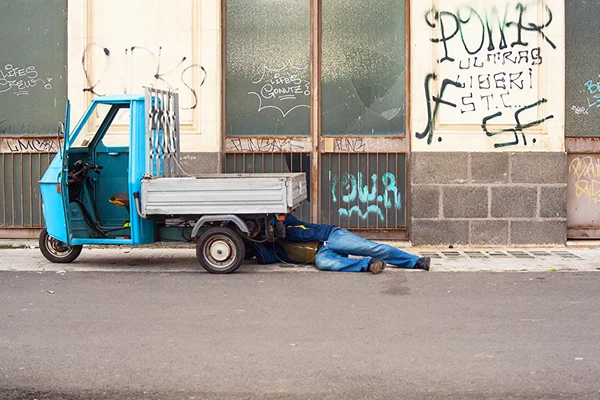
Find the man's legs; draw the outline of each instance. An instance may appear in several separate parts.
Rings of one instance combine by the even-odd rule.
[[[358,236],[346,230],[338,228],[331,232],[327,241],[324,245],[327,249],[337,253],[377,258],[395,266],[403,268],[414,268],[419,257],[408,253],[388,245],[373,242]],[[365,266],[368,263],[369,259],[364,259]]]
[[[317,253],[315,257],[315,264],[319,270],[329,271],[350,272],[363,272],[368,270],[370,258],[348,258],[347,255],[341,254],[322,246]]]

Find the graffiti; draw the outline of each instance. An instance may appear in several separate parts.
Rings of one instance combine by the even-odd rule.
[[[584,107],[572,106],[571,109],[576,115],[587,115],[589,114],[588,109],[587,109]]]
[[[530,109],[538,107],[548,101],[545,98],[535,103],[522,107],[514,113],[514,117],[516,124],[514,128],[503,129],[496,132],[490,132],[487,127],[489,121],[502,115],[501,111],[489,116],[485,117],[482,122],[482,129],[489,138],[498,134],[509,132],[513,132],[515,136],[515,141],[513,142],[498,143],[494,144],[495,148],[510,146],[519,144],[519,134],[521,134],[523,139],[523,145],[527,146],[527,142],[524,130],[541,124],[547,120],[554,118],[554,116],[550,115],[541,119],[522,124],[520,118],[520,114]],[[533,139],[534,144],[537,139]]]
[[[540,67],[544,62],[539,38],[553,49],[557,47],[546,33],[553,20],[552,12],[546,5],[538,13],[538,3],[507,3],[502,10],[495,6],[489,6],[478,9],[463,4],[453,11],[432,8],[425,15],[425,24],[439,32],[429,40],[440,47],[440,56],[437,61],[439,71],[427,74],[424,80],[424,93],[427,115],[424,129],[414,132],[417,139],[427,139],[427,144],[432,144],[435,127],[439,120],[458,120],[465,124],[481,124],[484,133],[489,137],[502,133],[513,132],[517,140],[494,145],[496,148],[521,144],[528,145],[522,130],[542,123],[553,117],[549,116],[527,124],[516,122],[515,127],[491,133],[487,126],[489,122],[499,125],[512,125],[513,121],[508,118],[513,113],[516,120],[520,114],[547,102],[538,98],[538,87]],[[441,142],[443,137],[438,137],[436,141]],[[524,139],[519,141],[519,134]]]
[[[456,12],[440,11],[435,8],[430,9],[424,17],[428,27],[435,28],[439,25],[441,37],[430,39],[434,43],[442,43],[444,50],[444,56],[438,61],[441,63],[446,61],[455,62],[454,58],[450,56],[449,42],[456,39],[459,34],[463,50],[468,54],[473,55],[479,53],[487,43],[487,51],[494,51],[497,45],[500,50],[508,48],[507,37],[509,33],[513,33],[514,41],[511,42],[510,47],[528,47],[528,42],[523,42],[523,32],[537,32],[553,49],[557,48],[543,31],[552,23],[553,18],[552,13],[548,6],[544,6],[547,14],[546,20],[539,26],[535,19],[527,20],[530,16],[537,17],[536,13],[527,13],[528,6],[520,3],[513,6],[506,4],[502,17],[497,7],[493,6],[481,13],[469,6],[461,6]],[[516,11],[516,21],[506,21],[510,11]],[[479,38],[479,42],[469,43],[467,38]]]
[[[162,45],[158,49],[157,55],[153,50],[143,46],[133,46],[122,49],[120,53],[112,51],[108,48],[97,43],[90,43],[84,50],[82,58],[82,64],[87,86],[82,90],[97,96],[102,96],[109,93],[99,93],[98,87],[107,81],[113,86],[117,80],[120,85],[119,91],[123,93],[132,93],[132,80],[155,87],[163,86],[174,91],[180,90],[176,85],[183,85],[190,95],[191,103],[186,105],[182,105],[181,109],[196,109],[198,102],[197,90],[192,86],[191,78],[196,69],[202,72],[202,79],[199,86],[203,84],[206,78],[206,70],[199,64],[190,63],[185,55],[178,61],[166,66],[162,51]],[[86,60],[96,54],[94,50],[98,51],[100,56],[104,63],[104,67],[97,78],[88,71]],[[149,65],[153,72],[149,77],[139,76],[139,71],[144,71]],[[111,74],[116,74],[116,80],[107,78]],[[144,65],[144,69],[138,68],[140,64]],[[113,89],[111,94],[115,94]]]
[[[446,78],[442,83],[440,93],[438,97],[430,95],[430,80],[436,80],[437,76],[433,73],[427,76],[425,82],[425,93],[426,97],[428,118],[427,125],[424,131],[420,133],[416,133],[416,138],[421,139],[427,137],[427,143],[432,144],[434,125],[440,104],[446,105],[452,107],[456,107],[456,104],[442,99],[447,86],[450,85],[460,88],[463,86],[459,83]],[[435,105],[432,112],[431,103],[434,101]],[[437,139],[441,142],[441,137]]]
[[[575,177],[575,192],[577,199],[583,198],[587,198],[588,201],[596,204],[600,204],[600,158],[594,158],[591,156],[587,156],[583,157],[577,157],[572,160],[569,166],[569,173]]]
[[[46,90],[52,89],[52,78],[49,77],[41,78],[35,66],[28,66],[23,68],[12,64],[5,64],[3,68],[0,71],[0,93],[11,93],[17,96],[25,95],[29,95],[29,88],[40,87]]]
[[[292,152],[302,150],[304,150],[304,142],[288,138],[239,138],[227,142],[227,151],[246,152]]]
[[[377,174],[372,174],[370,178],[370,186],[368,182],[363,186],[363,175],[361,172],[355,173],[344,173],[338,183],[338,176],[330,173],[331,193],[331,202],[337,204],[339,217],[351,217],[356,214],[360,219],[365,220],[371,215],[377,216],[379,220],[384,221],[385,217],[384,213],[386,209],[400,210],[402,206],[401,198],[401,194],[396,185],[396,176],[391,172],[384,173],[379,180]],[[338,198],[336,194],[338,190],[337,184],[339,183],[340,198],[338,203]],[[383,194],[379,190],[380,186],[383,190]]]
[[[366,144],[362,138],[349,138],[351,139],[336,138],[334,141],[334,151],[345,152],[363,152],[367,150]]]
[[[256,95],[259,101],[258,112],[268,108],[276,109],[285,117],[292,111],[301,107],[309,108],[309,104],[296,104],[300,101],[308,102],[310,94],[310,81],[305,77],[308,73],[308,67],[296,67],[289,62],[281,68],[274,69],[265,65],[260,78],[252,83],[257,85],[260,88],[247,94]]]
[[[0,138],[0,153],[54,153],[59,151],[61,144],[57,138]]]
[[[593,108],[600,107],[600,82],[593,82],[593,80],[588,80],[585,84],[586,92],[590,97],[587,98],[588,108]]]

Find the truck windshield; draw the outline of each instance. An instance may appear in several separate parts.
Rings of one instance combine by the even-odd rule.
[[[129,135],[130,113],[129,104],[110,104],[96,103],[94,110],[71,145],[71,148],[87,148],[94,140],[97,135],[103,136],[103,142],[107,141],[113,145],[119,144],[127,146],[129,142]]]
[[[92,113],[84,125],[71,145],[71,148],[84,148],[89,146],[109,112],[112,106],[109,104],[95,103],[95,107],[92,112]]]

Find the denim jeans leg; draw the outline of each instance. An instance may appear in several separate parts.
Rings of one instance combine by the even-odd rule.
[[[335,229],[329,236],[326,245],[328,249],[338,253],[358,256],[373,257],[383,260],[392,265],[403,268],[414,268],[415,264],[419,257],[408,253],[394,247],[387,245],[370,241],[343,229]]]
[[[349,258],[347,255],[338,253],[329,249],[325,245],[320,248],[315,257],[315,264],[319,270],[327,271],[350,272],[363,272],[368,270],[368,263],[371,258]]]

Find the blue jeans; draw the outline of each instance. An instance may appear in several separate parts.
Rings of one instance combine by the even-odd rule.
[[[370,241],[341,228],[337,228],[329,235],[328,239],[319,250],[315,258],[315,264],[319,270],[350,272],[356,272],[367,271],[369,262],[373,258],[377,258],[383,260],[392,265],[403,268],[414,268],[415,264],[419,257],[405,252],[391,246]],[[362,258],[351,258],[347,255],[362,256]]]

